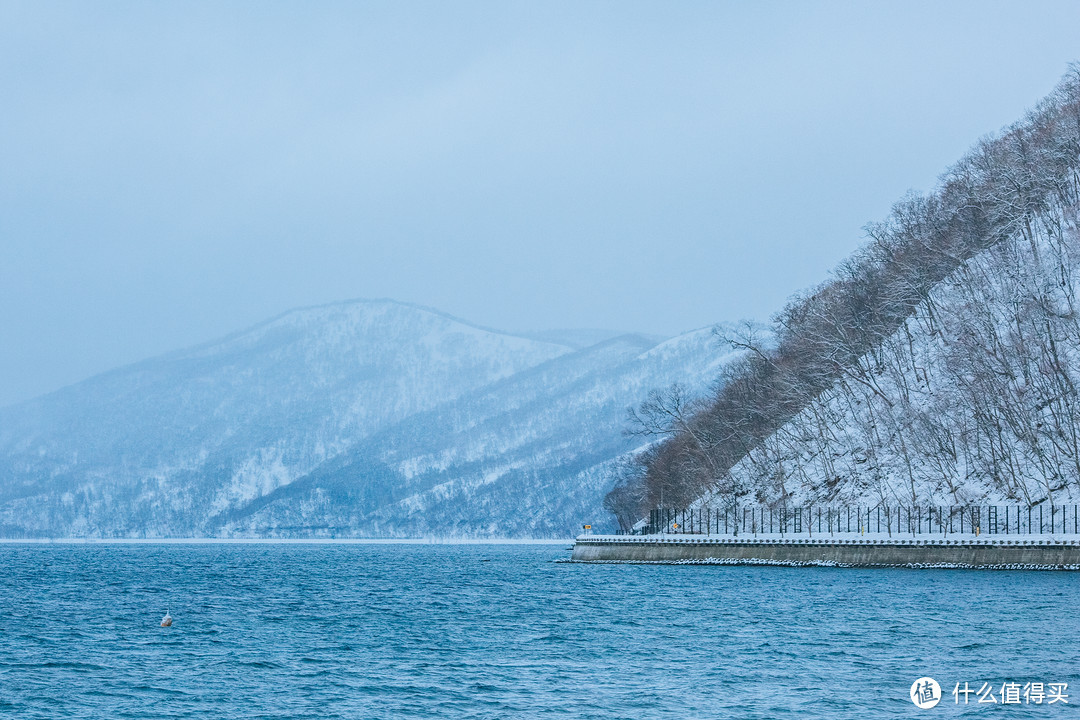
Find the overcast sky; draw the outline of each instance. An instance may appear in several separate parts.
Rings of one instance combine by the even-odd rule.
[[[862,226],[881,217],[909,190],[924,191],[980,137],[1020,118],[1080,57],[1080,3],[904,2],[887,3],[652,2],[250,2],[0,2],[0,405],[34,396],[113,367],[226,334],[294,307],[361,297],[385,297],[432,306],[476,323],[512,331],[576,327],[625,329],[667,335],[725,320],[770,317],[794,291],[818,282],[863,240]]]

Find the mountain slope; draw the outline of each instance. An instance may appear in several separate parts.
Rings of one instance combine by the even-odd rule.
[[[832,280],[794,298],[776,318],[775,348],[760,348],[741,359],[710,406],[645,454],[642,472],[613,494],[620,520],[644,516],[664,489],[684,503],[696,498],[715,507],[761,501],[769,504],[854,502],[914,506],[991,502],[1053,503],[1080,496],[1080,328],[1076,303],[1080,270],[1080,69],[1075,66],[1055,91],[1020,122],[979,144],[943,177],[941,187],[930,196],[904,198],[885,222],[869,226],[870,242],[838,268]]]
[[[650,388],[678,380],[703,392],[722,355],[706,330],[661,343],[642,336],[622,336],[578,348],[588,337],[604,337],[600,331],[555,333],[564,343],[488,331],[431,310],[388,301],[357,301],[295,311],[227,338],[107,373],[27,403],[0,410],[0,535],[124,537],[240,535],[304,536],[349,535],[566,535],[582,517],[601,517],[600,502],[611,481],[602,468],[632,445],[621,433],[624,410]]]
[[[436,312],[389,301],[360,301],[295,311],[217,342],[119,369],[30,402],[0,410],[0,516],[4,525],[30,532],[52,533],[66,527],[75,533],[138,534],[171,528],[199,527],[205,517],[286,484],[374,432],[472,390],[571,351],[568,347],[484,330]]]
[[[801,504],[874,503],[904,507],[1012,503],[1030,506],[1076,502],[1080,495],[1080,317],[1076,301],[1080,289],[1080,206],[1073,200],[1032,222],[1030,235],[1013,238],[972,258],[933,290],[902,327],[860,360],[849,376],[841,378],[730,470],[732,484],[753,489],[765,501]],[[704,502],[716,506],[725,502],[723,496],[712,492]]]
[[[729,356],[720,351],[710,330],[691,332],[657,345],[639,336],[623,336],[537,366],[416,417],[375,436],[268,499],[231,518],[223,533],[344,535],[567,536],[583,521],[601,523],[606,519],[600,500],[611,484],[610,464],[637,444],[622,434],[626,407],[636,404],[650,389],[679,381],[702,392]],[[309,528],[299,507],[320,507],[317,517],[327,524]]]

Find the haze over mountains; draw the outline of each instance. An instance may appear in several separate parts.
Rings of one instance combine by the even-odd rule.
[[[625,411],[652,390],[678,382],[704,394],[728,355],[707,328],[669,339],[588,331],[559,331],[527,337],[481,328],[429,309],[378,299],[297,310],[217,341],[118,369],[25,403],[0,409],[0,535],[7,537],[402,537],[567,537],[584,522],[610,521],[600,502],[612,483],[608,467],[637,443],[623,435]]]

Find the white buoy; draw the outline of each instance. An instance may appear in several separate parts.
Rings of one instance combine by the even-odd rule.
[[[173,620],[167,609],[166,614],[161,621],[160,626],[163,627],[171,627]]]

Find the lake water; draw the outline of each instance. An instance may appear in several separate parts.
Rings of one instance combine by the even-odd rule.
[[[0,718],[717,718],[1076,717],[1080,702],[1080,573],[756,567],[586,565],[553,562],[570,556],[566,545],[251,544],[85,545],[0,544]],[[1006,682],[1068,683],[1069,702],[1002,704],[1001,685]],[[936,708],[920,711],[909,699],[909,686],[921,675],[938,680],[945,696]],[[966,683],[975,692],[986,682],[998,703],[955,704],[954,685]],[[167,608],[176,620],[171,628],[158,627]]]

